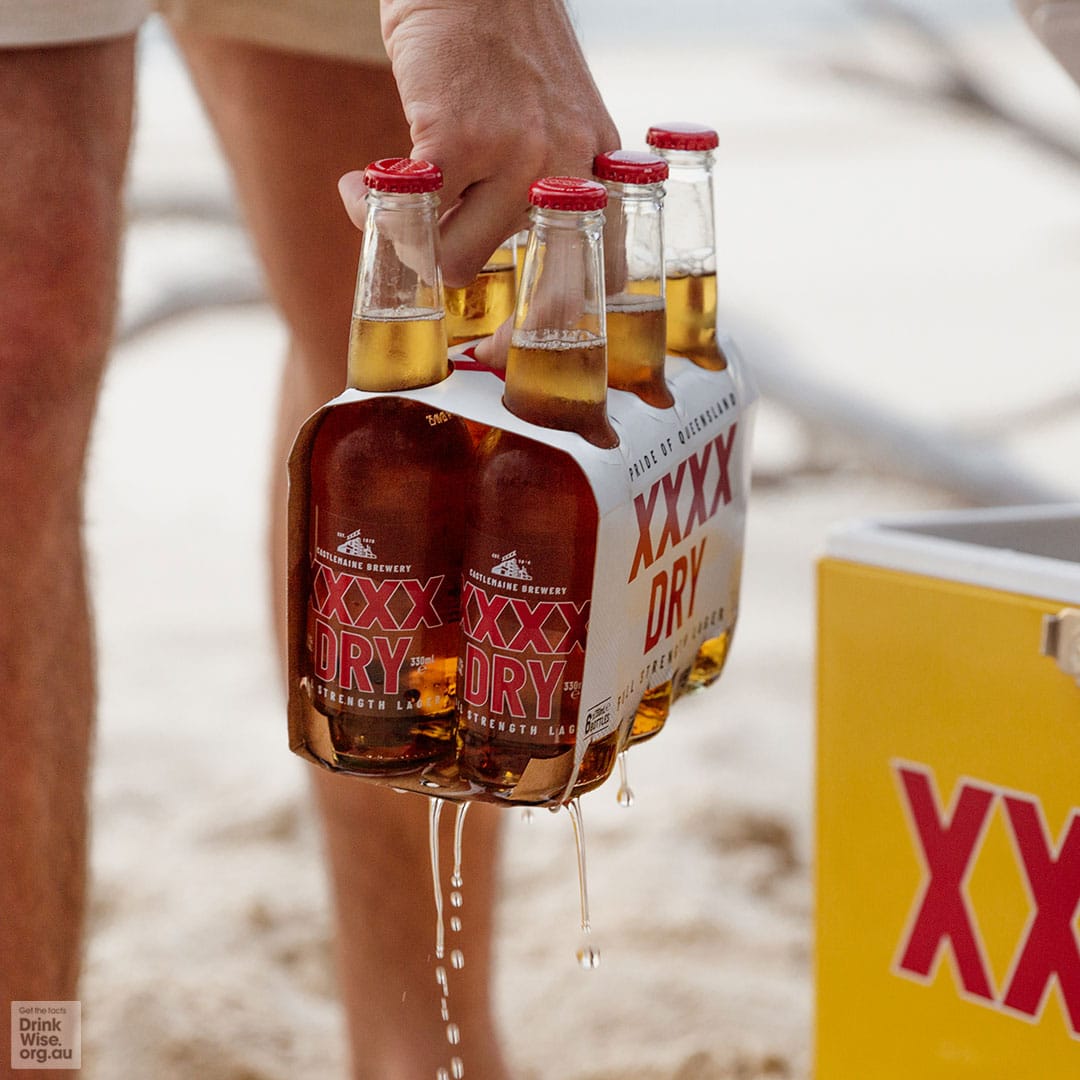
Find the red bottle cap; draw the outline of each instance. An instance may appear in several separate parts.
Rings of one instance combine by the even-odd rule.
[[[383,158],[375,161],[368,165],[364,172],[364,182],[369,189],[382,192],[395,193],[425,193],[439,190],[443,184],[442,170],[437,166],[425,161],[407,158]]]
[[[718,145],[719,139],[716,131],[703,125],[677,122],[658,125],[649,128],[646,138],[647,145],[661,149],[699,151],[715,149]]]
[[[603,209],[607,203],[607,192],[603,185],[595,181],[581,178],[556,176],[544,178],[536,181],[530,187],[529,200],[532,205],[543,208],[567,211],[593,211]]]
[[[593,171],[597,179],[629,184],[653,184],[665,180],[669,174],[669,166],[666,160],[649,153],[630,150],[617,150],[612,152],[599,154],[594,160]]]

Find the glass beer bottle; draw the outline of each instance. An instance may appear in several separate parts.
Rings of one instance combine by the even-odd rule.
[[[663,208],[664,183],[669,171],[667,162],[657,155],[627,150],[620,150],[596,156],[593,168],[594,176],[605,184],[609,195],[604,228],[605,273],[609,387],[636,394],[645,403],[660,409],[670,408],[675,402],[665,379],[666,333]],[[669,714],[672,698],[671,678],[645,689],[626,742],[630,745],[646,740],[661,730]]]
[[[446,327],[448,344],[452,346],[490,335],[513,314],[516,288],[516,237],[512,236],[497,248],[475,279],[463,288],[445,288]]]
[[[310,696],[308,723],[318,727],[313,745],[333,748],[328,765],[360,774],[400,774],[452,756],[455,679],[460,628],[461,496],[471,463],[471,440],[460,418],[392,393],[436,384],[449,375],[436,224],[440,169],[422,161],[395,158],[376,161],[365,170],[368,206],[349,343],[348,386],[385,395],[329,408],[313,439],[310,464],[309,548],[310,577],[305,685]]]
[[[725,370],[728,363],[717,339],[716,324],[717,291],[713,185],[714,152],[718,144],[718,132],[706,126],[689,123],[669,123],[650,127],[646,142],[670,164],[665,215],[665,256],[667,287],[667,346],[670,353],[682,356],[708,370]],[[675,691],[705,689],[720,677],[731,643],[733,625],[701,645],[684,685]]]
[[[474,475],[467,501],[462,606],[463,650],[458,701],[458,761],[462,776],[495,798],[540,803],[582,793],[604,781],[615,762],[617,730],[588,746],[574,779],[585,646],[593,581],[598,515],[592,490],[580,467],[566,453],[517,434],[492,427],[477,450]],[[543,427],[573,432],[602,449],[619,445],[606,411],[606,356],[602,244],[603,208],[608,200],[603,186],[591,180],[555,177],[536,181],[529,190],[532,219],[506,369],[504,404],[517,417]]]
[[[668,352],[684,357],[709,370],[723,370],[728,365],[716,335],[717,286],[713,188],[714,151],[718,144],[718,135],[713,129],[696,124],[671,123],[650,127],[645,141],[669,164],[665,218],[665,246]]]

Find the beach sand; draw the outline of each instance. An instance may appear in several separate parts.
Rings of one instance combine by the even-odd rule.
[[[101,671],[89,936],[83,988],[84,1075],[95,1080],[311,1080],[346,1076],[319,837],[306,791],[307,766],[289,754],[265,591],[266,454],[284,334],[273,313],[259,304],[189,313],[124,342],[107,377],[91,460],[87,516]],[[814,566],[830,526],[860,515],[958,505],[963,496],[868,460],[838,431],[832,440],[767,399],[760,410],[739,627],[727,671],[715,689],[679,704],[662,734],[630,754],[631,809],[617,805],[614,781],[584,799],[593,937],[604,959],[594,972],[577,968],[578,893],[569,816],[508,811],[495,980],[507,1050],[522,1080],[703,1080],[807,1077],[811,1063]],[[1071,167],[1009,130],[930,102],[880,92],[827,75],[825,59],[893,62],[889,39],[852,35],[783,49],[729,42],[689,54],[592,50],[593,65],[628,145],[637,145],[649,121],[679,117],[711,121],[723,132],[718,200],[724,311],[737,336],[783,350],[827,385],[841,386],[906,418],[960,432],[989,430],[1030,473],[1078,498],[1075,349],[1080,327],[1073,286],[1080,257],[1080,204]],[[134,192],[219,191],[225,179],[197,110],[163,60],[146,78],[132,178]],[[230,228],[141,222],[132,231],[125,285],[125,312],[206,274],[247,273],[251,256]],[[964,54],[996,90],[1060,130],[1080,130],[1080,100],[1018,24],[963,36]],[[1031,423],[1012,414],[1073,394],[1074,412]]]

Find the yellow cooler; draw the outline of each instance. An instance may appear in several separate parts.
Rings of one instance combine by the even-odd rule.
[[[834,531],[818,569],[818,710],[816,916],[816,1080],[1067,1080],[1080,1077],[1080,952],[1077,919],[1080,902],[1080,505],[948,513],[855,523]]]

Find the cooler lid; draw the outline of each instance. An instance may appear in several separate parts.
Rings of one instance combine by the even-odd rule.
[[[826,556],[896,570],[1069,603],[1080,604],[1080,502],[1049,505],[932,512],[921,515],[891,515],[842,523],[829,532],[826,544]]]

